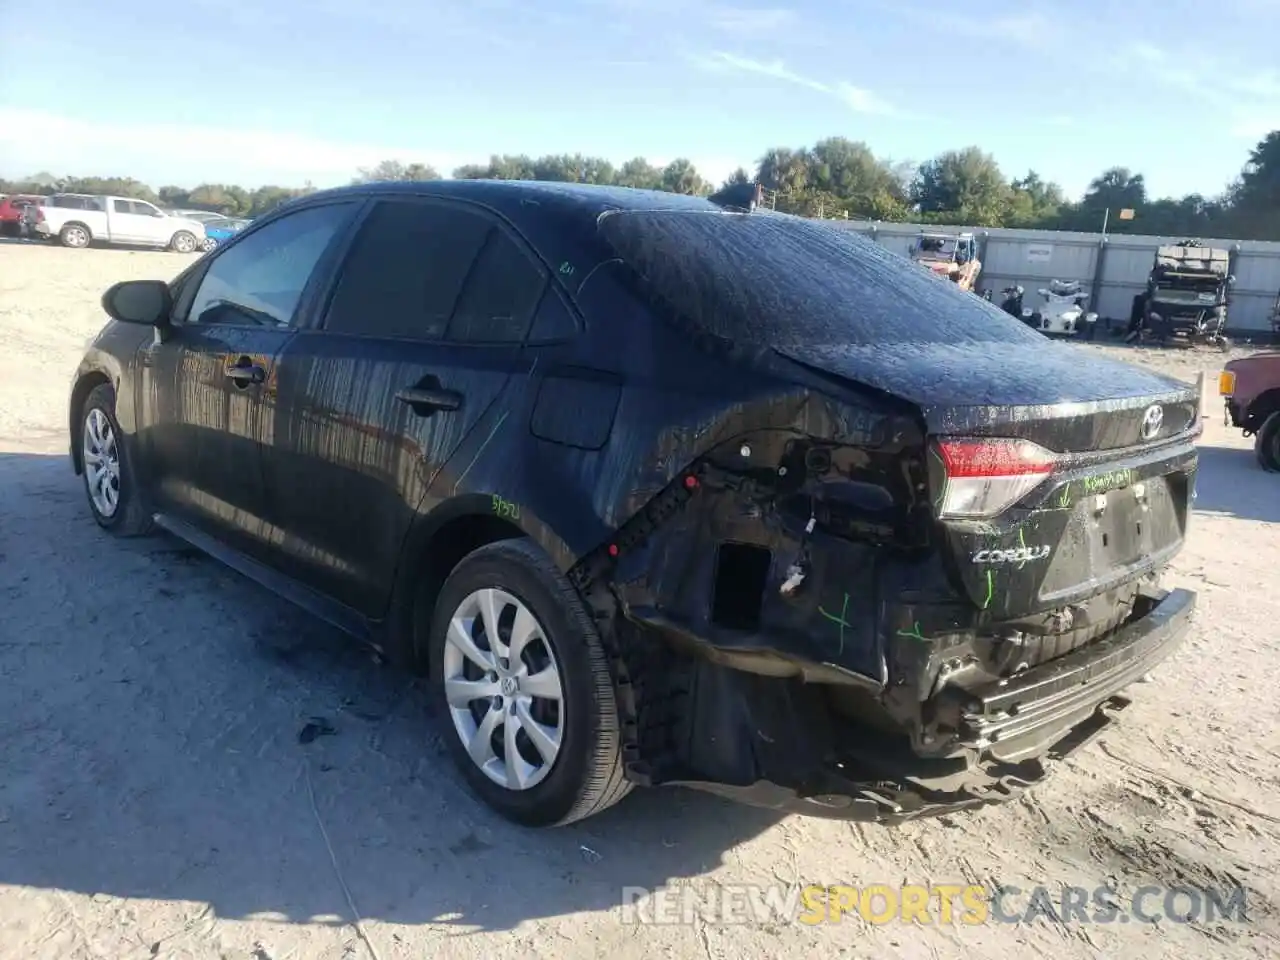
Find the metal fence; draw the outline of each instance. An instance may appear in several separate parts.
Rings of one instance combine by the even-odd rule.
[[[978,283],[979,292],[989,290],[998,302],[1001,289],[1018,283],[1026,289],[1026,305],[1033,307],[1040,302],[1037,291],[1052,280],[1077,281],[1090,293],[1089,308],[1108,321],[1128,321],[1134,296],[1144,290],[1156,247],[1186,238],[1119,234],[1102,234],[994,228],[924,226],[918,224],[851,221],[829,221],[835,225],[859,232],[905,257],[912,241],[922,230],[971,231],[978,241],[983,268]],[[1234,335],[1271,335],[1270,319],[1280,287],[1280,242],[1205,240],[1205,245],[1231,251],[1231,272],[1236,277],[1228,318],[1228,330]]]

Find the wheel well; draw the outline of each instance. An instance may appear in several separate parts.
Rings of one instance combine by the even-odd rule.
[[[82,428],[81,410],[92,390],[101,385],[111,383],[110,379],[98,370],[84,375],[74,386],[69,405],[69,429],[74,470],[78,476],[83,470],[80,432]]]
[[[84,229],[92,240],[93,235],[93,231],[87,224],[81,221],[73,220],[69,220],[63,224],[59,231],[59,235],[69,227],[74,226],[78,226]]]
[[[1271,413],[1280,410],[1280,388],[1272,388],[1262,393],[1250,403],[1245,422],[1252,424],[1255,429],[1261,425]]]
[[[474,550],[491,543],[525,536],[525,532],[512,522],[490,515],[467,514],[451,519],[436,530],[419,550],[413,564],[411,581],[413,585],[411,627],[412,659],[425,671],[425,643],[435,611],[436,601],[447,578],[462,559]]]

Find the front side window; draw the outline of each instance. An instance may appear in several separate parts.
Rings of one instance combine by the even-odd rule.
[[[351,215],[352,204],[342,203],[307,208],[285,215],[219,253],[213,258],[199,284],[186,315],[188,323],[246,325],[281,327],[290,325],[309,278],[325,251]]]

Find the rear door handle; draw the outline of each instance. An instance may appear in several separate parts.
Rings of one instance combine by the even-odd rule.
[[[413,388],[400,389],[395,395],[397,400],[410,406],[422,416],[435,411],[455,411],[461,408],[463,396],[455,391],[437,388]]]
[[[237,360],[236,365],[225,368],[225,375],[239,386],[247,386],[251,384],[259,384],[265,382],[266,372],[261,366],[254,364],[250,358],[242,356]]]

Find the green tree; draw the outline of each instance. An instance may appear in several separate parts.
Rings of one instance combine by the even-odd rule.
[[[699,174],[692,162],[685,158],[677,158],[669,163],[662,171],[660,188],[668,192],[692,195],[706,195],[709,191],[709,186]]]
[[[912,199],[922,214],[940,215],[954,222],[960,221],[977,226],[997,226],[1002,223],[1010,207],[1010,187],[993,156],[972,146],[959,150],[946,152],[920,166],[917,178],[912,188]]]
[[[1061,215],[1067,204],[1061,188],[1055,183],[1045,181],[1032,169],[1024,177],[1015,179],[1010,183],[1009,206],[1005,220],[1007,226],[1040,227],[1053,224]]]
[[[644,157],[636,157],[624,163],[617,172],[616,184],[620,186],[656,190],[662,187],[662,170],[650,163]]]
[[[361,168],[352,183],[388,182],[393,181],[422,181],[440,179],[439,173],[429,165],[421,163],[405,164],[397,160],[384,160],[372,168]]]

